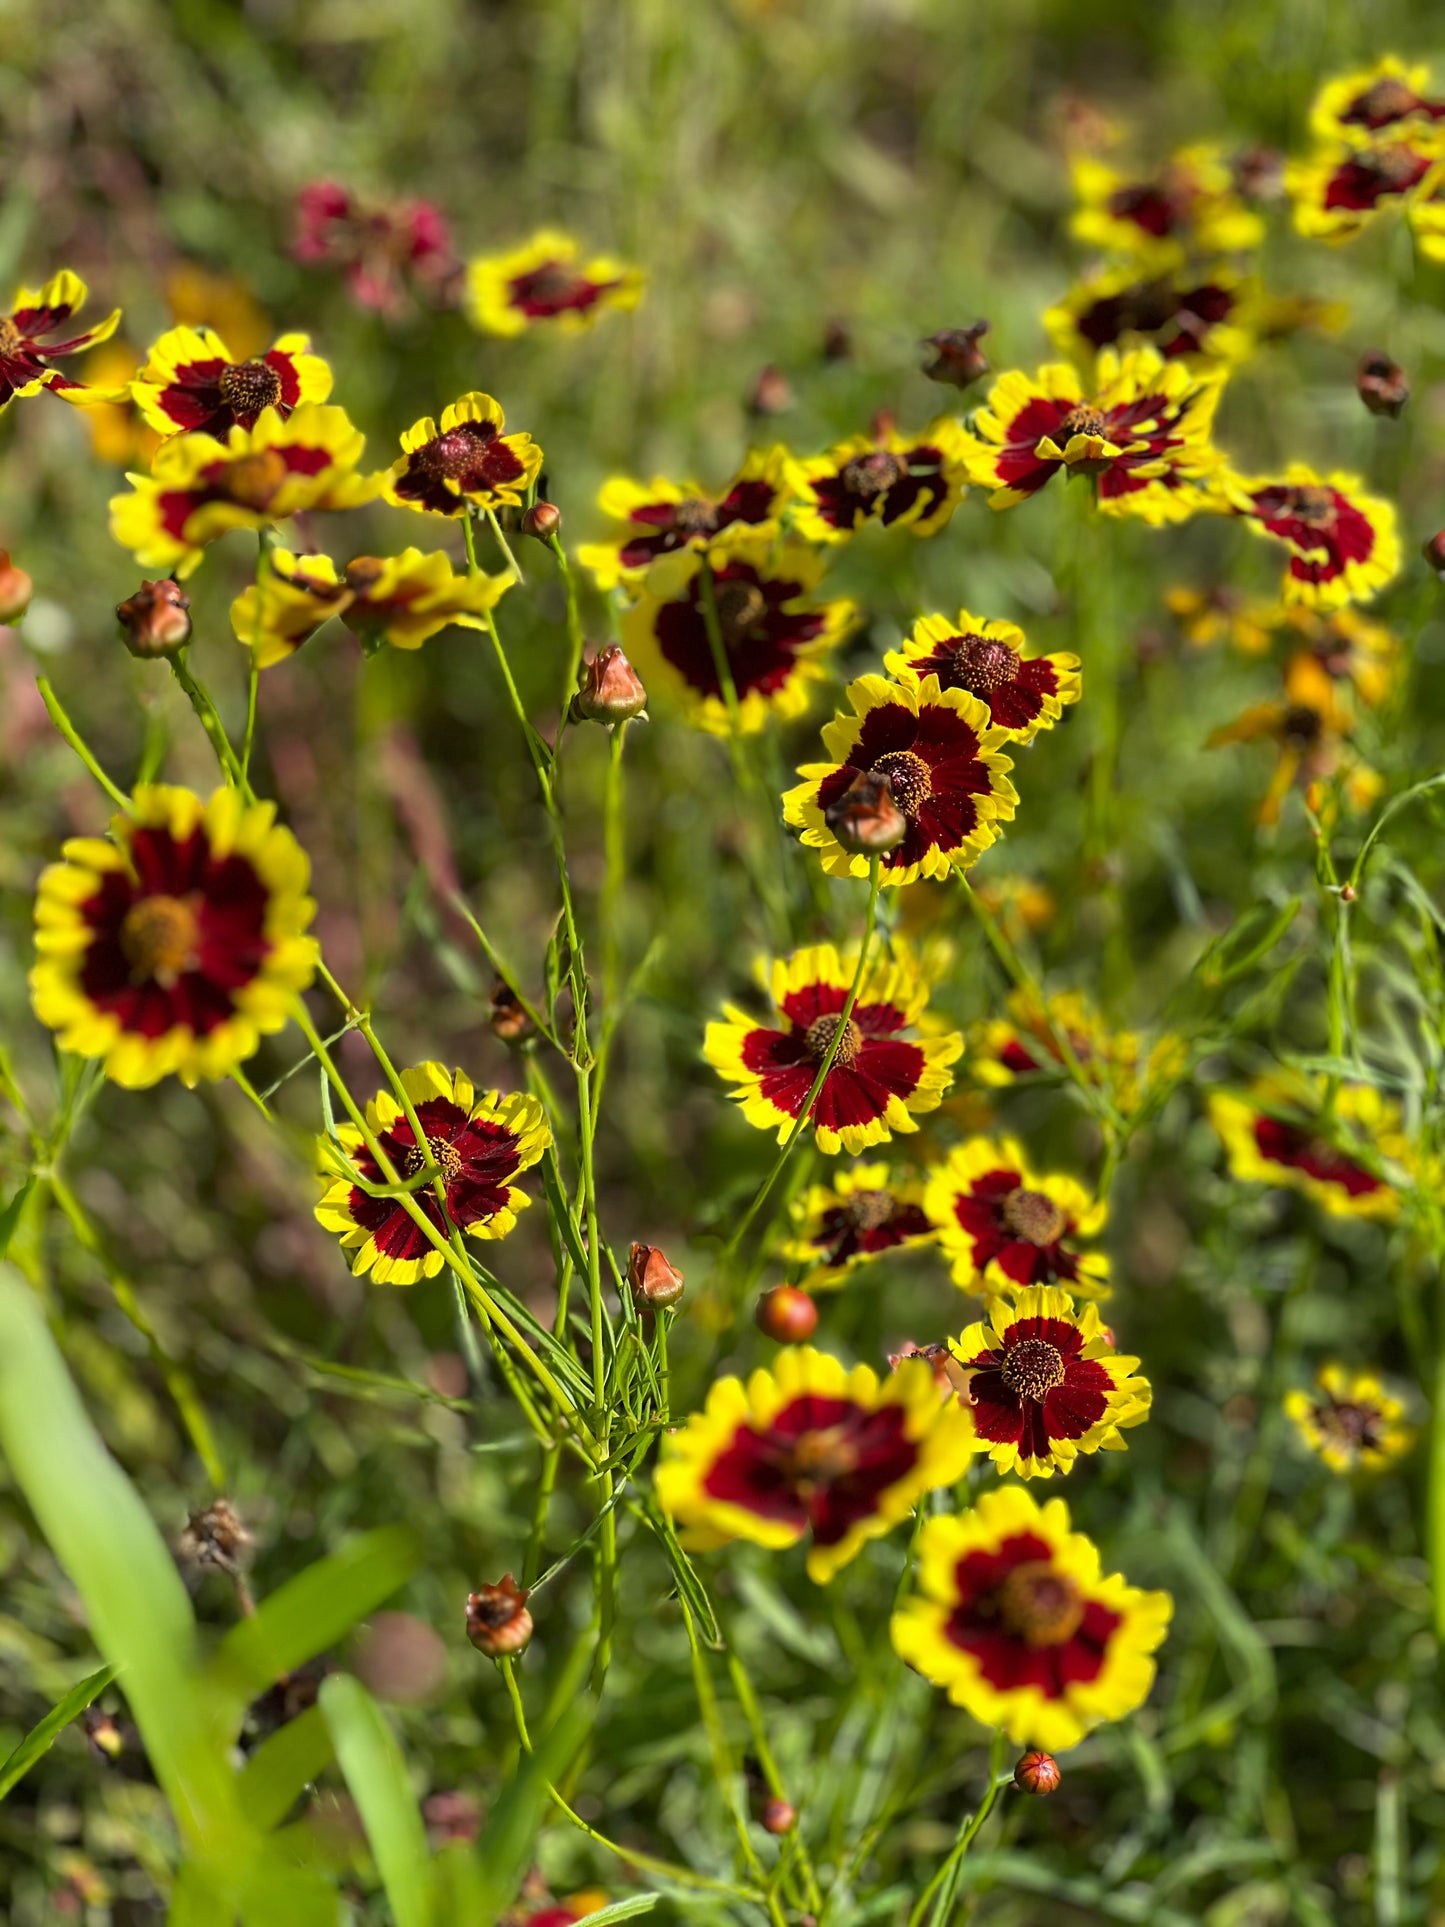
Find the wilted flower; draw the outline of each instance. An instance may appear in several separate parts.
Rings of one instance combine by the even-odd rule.
[[[131,654],[141,659],[170,656],[184,647],[191,636],[190,599],[175,581],[167,577],[153,582],[143,580],[139,588],[116,608],[122,639]]]
[[[218,1498],[207,1507],[191,1514],[177,1544],[178,1556],[186,1563],[198,1568],[213,1569],[232,1577],[239,1571],[253,1543],[234,1505],[226,1498]]]
[[[512,1657],[523,1651],[533,1635],[533,1619],[525,1604],[530,1592],[517,1586],[509,1572],[496,1585],[485,1585],[468,1597],[466,1608],[466,1630],[468,1639],[478,1651],[491,1658]]]
[[[988,320],[980,320],[966,328],[939,331],[919,344],[932,352],[932,359],[921,369],[925,376],[937,382],[964,389],[990,371],[990,364],[979,344],[980,338],[990,330]]]
[[[582,663],[579,673],[579,684],[571,705],[572,719],[614,726],[646,716],[647,691],[620,646],[608,645]]]

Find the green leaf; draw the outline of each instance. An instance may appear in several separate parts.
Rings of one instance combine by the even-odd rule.
[[[434,1927],[436,1891],[425,1828],[396,1738],[363,1684],[347,1674],[334,1674],[321,1683],[320,1706],[330,1732],[338,1763],[360,1813],[377,1871],[391,1905],[396,1927]]]
[[[659,1894],[652,1892],[644,1892],[610,1904],[580,1917],[574,1927],[609,1927],[610,1923],[623,1920],[652,1910],[661,1898]]]
[[[107,1665],[78,1682],[26,1736],[0,1767],[0,1800],[4,1799],[29,1768],[47,1752],[62,1729],[87,1708],[115,1676],[117,1668]]]
[[[313,1706],[268,1737],[251,1755],[238,1780],[242,1812],[257,1827],[268,1832],[283,1821],[307,1785],[314,1781],[331,1761],[334,1753],[330,1731],[320,1708]]]
[[[35,1179],[30,1177],[12,1197],[0,1213],[0,1260],[5,1257],[23,1215],[25,1207],[34,1189]]]
[[[595,1710],[593,1701],[585,1696],[573,1696],[565,1710],[531,1754],[524,1756],[519,1771],[494,1808],[477,1848],[482,1874],[483,1898],[481,1910],[467,1927],[490,1927],[514,1900],[533,1857],[535,1840],[550,1798],[550,1788],[561,1779],[583,1744]]]
[[[255,1615],[237,1624],[219,1645],[213,1663],[213,1675],[236,1704],[243,1706],[288,1672],[331,1647],[361,1619],[400,1589],[417,1565],[419,1553],[411,1533],[404,1527],[385,1527],[364,1535],[337,1553],[314,1563],[264,1600]]]

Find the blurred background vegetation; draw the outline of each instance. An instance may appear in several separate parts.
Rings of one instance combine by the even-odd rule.
[[[725,480],[751,440],[814,450],[888,409],[913,426],[953,402],[918,374],[917,338],[987,315],[996,368],[1053,357],[1039,318],[1082,266],[1066,235],[1065,132],[1086,107],[1124,123],[1145,162],[1190,139],[1299,148],[1319,80],[1390,50],[1427,59],[1440,24],[1424,6],[1301,0],[985,0],[536,0],[252,0],[7,0],[0,8],[0,281],[77,269],[138,352],[176,316],[211,323],[241,352],[290,327],[310,331],[379,467],[412,420],[481,387],[541,441],[568,543],[598,532],[592,497],[610,472]],[[1403,1369],[1395,1295],[1421,1289],[1423,1261],[1376,1226],[1314,1227],[1305,1208],[1233,1187],[1187,1093],[1136,1147],[1115,1193],[1119,1327],[1159,1388],[1154,1417],[1123,1457],[1073,1480],[1075,1515],[1133,1580],[1176,1589],[1182,1612],[1152,1707],[1080,1748],[1054,1801],[1013,1804],[968,1900],[984,1923],[1205,1920],[1212,1927],[1445,1920],[1445,1718],[1419,1532],[1419,1468],[1358,1495],[1274,1444],[1269,1400],[1327,1351]],[[103,1092],[71,1150],[72,1182],[109,1242],[110,1261],[83,1250],[59,1214],[29,1213],[15,1241],[98,1424],[171,1536],[208,1491],[143,1341],[116,1305],[108,1263],[197,1382],[267,1590],[355,1530],[405,1518],[422,1533],[427,1561],[398,1604],[441,1639],[423,1683],[388,1681],[420,1792],[492,1796],[515,1755],[502,1684],[462,1640],[461,1600],[522,1557],[536,1465],[496,1385],[467,1390],[446,1288],[364,1289],[310,1219],[311,1071],[284,1087],[293,1140],[279,1144],[234,1089]],[[374,1000],[393,1057],[463,1063],[480,1086],[516,1084],[517,1067],[484,1023],[490,973],[437,903],[453,873],[510,959],[535,986],[550,918],[544,831],[488,659],[464,631],[370,664],[335,630],[262,680],[262,777],[313,856],[326,953],[354,993]],[[1161,535],[1125,526],[1096,561],[1126,653],[1119,796],[1122,926],[1080,857],[1085,731],[1061,729],[1021,759],[1019,823],[978,874],[1045,884],[1058,909],[1037,943],[1051,983],[1086,989],[1117,1022],[1148,1029],[1204,944],[1252,904],[1308,898],[1281,954],[1303,959],[1288,1008],[1222,1012],[1237,1066],[1262,1062],[1269,1030],[1300,1050],[1322,1047],[1312,845],[1298,812],[1263,837],[1250,812],[1268,777],[1265,749],[1204,750],[1207,733],[1276,687],[1269,665],[1179,649],[1163,597],[1177,583],[1271,592],[1277,558],[1223,522]],[[39,397],[0,423],[0,536],[38,588],[22,631],[0,629],[0,1033],[41,1117],[57,1102],[52,1052],[25,999],[33,880],[64,834],[101,825],[103,805],[47,722],[33,679],[46,673],[108,767],[211,787],[209,749],[165,672],[124,656],[111,611],[138,578],[106,531],[106,501],[145,454],[124,427]],[[628,736],[628,960],[652,959],[624,1035],[600,1150],[608,1236],[656,1242],[701,1282],[711,1233],[752,1189],[764,1155],[698,1059],[702,1020],[744,982],[764,932],[738,853],[739,811],[723,749],[662,715]],[[897,1549],[876,1546],[824,1596],[789,1562],[741,1556],[718,1589],[764,1694],[783,1776],[808,1794],[824,1862],[897,1801],[867,1872],[883,1919],[905,1911],[984,1771],[978,1731],[897,1670],[883,1632]],[[1278,211],[1259,269],[1268,290],[1344,304],[1340,325],[1271,347],[1230,385],[1218,434],[1245,473],[1294,459],[1359,471],[1400,498],[1407,555],[1441,520],[1445,276],[1371,236],[1346,255],[1298,242]],[[484,340],[434,296],[377,315],[288,253],[297,191],[313,179],[442,209],[463,257],[558,224],[648,270],[644,307],[579,339]],[[612,1834],[715,1870],[729,1852],[663,1565],[641,1540],[624,1559],[628,1629],[575,1799]],[[0,1899],[17,1927],[66,1918],[136,1927],[163,1917],[165,1811],[133,1749],[110,1765],[73,1728],[0,1810]],[[1062,498],[996,519],[975,495],[934,543],[867,533],[829,575],[869,612],[841,670],[871,667],[921,610],[1014,615],[1039,647],[1068,646]],[[76,1603],[16,1493],[0,1490],[0,1753],[85,1669],[91,1652]],[[1417,1020],[1439,1037],[1429,903],[1441,887],[1438,829],[1421,813],[1361,909],[1372,1017],[1417,1094],[1434,1079]],[[1418,561],[1381,606],[1416,665],[1365,748],[1393,786],[1440,763],[1445,629]],[[824,1305],[823,1342],[863,1359],[968,1322],[936,1259],[876,1271]],[[501,613],[535,718],[551,728],[564,649],[560,584],[533,547]],[[244,665],[225,616],[251,565],[244,542],[213,550],[193,586],[197,665],[234,717],[244,704]],[[676,1329],[680,1411],[715,1370],[764,1355],[746,1311],[702,1296]],[[576,876],[589,901],[600,883],[602,744],[578,737],[565,776]],[[1084,1117],[1053,1093],[1000,1107],[1041,1156],[1084,1170],[1097,1150]],[[547,1590],[523,1679],[545,1680],[590,1609],[584,1559]],[[1417,396],[1401,424],[1372,422],[1353,395],[1353,362],[1375,345],[1407,364]],[[545,1885],[626,1892],[627,1876],[573,1832],[550,1829],[539,1847]],[[967,927],[936,1002],[958,1022],[995,1012],[1002,990]],[[551,1265],[542,1224],[522,1221],[503,1274],[545,1311]],[[851,930],[862,904],[809,889],[799,857],[787,872],[803,930]],[[355,549],[442,545],[401,510],[372,508]],[[0,1111],[0,1174],[10,1195],[30,1155],[16,1116]],[[764,365],[785,377],[792,405],[760,421],[749,403]],[[815,749],[816,715],[771,748],[779,778]],[[547,1551],[563,1552],[590,1514],[563,1489]],[[270,1044],[255,1081],[270,1084],[300,1055],[294,1033]],[[201,1619],[230,1623],[229,1588],[198,1580]],[[944,1146],[976,1115],[962,1098],[930,1130]],[[1313,1285],[1274,1344],[1280,1307],[1308,1264]],[[358,1861],[356,1919],[382,1918]]]

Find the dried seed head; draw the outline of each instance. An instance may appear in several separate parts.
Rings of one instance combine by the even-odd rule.
[[[1372,415],[1398,417],[1410,396],[1410,384],[1403,370],[1388,356],[1378,351],[1371,351],[1363,355],[1357,368],[1356,387],[1361,400]]]
[[[773,1796],[764,1801],[759,1814],[759,1820],[764,1830],[774,1835],[782,1835],[791,1831],[797,1823],[797,1813],[795,1807],[784,1798]]]
[[[525,511],[521,524],[522,533],[546,543],[559,532],[562,520],[560,511],[554,504],[540,499]]]
[[[670,1263],[662,1249],[634,1241],[629,1250],[628,1276],[638,1308],[657,1308],[675,1305],[684,1295],[684,1275]]]
[[[770,365],[761,370],[754,384],[748,403],[749,412],[756,416],[770,416],[786,412],[794,406],[793,392],[787,379],[777,367]]]
[[[782,1344],[803,1343],[813,1335],[818,1323],[818,1311],[814,1298],[799,1288],[785,1285],[776,1287],[762,1295],[758,1303],[756,1321],[760,1330],[767,1336]]]
[[[500,1041],[509,1044],[520,1044],[533,1034],[534,1026],[519,998],[501,977],[496,977],[491,990],[489,1008],[489,1023],[493,1033]]]
[[[224,1498],[217,1498],[209,1507],[191,1514],[178,1542],[177,1551],[182,1561],[201,1569],[218,1570],[233,1578],[240,1573],[245,1557],[253,1543],[232,1503]]]
[[[869,856],[882,854],[897,848],[909,830],[907,819],[897,805],[889,776],[883,772],[868,770],[859,772],[845,790],[824,809],[825,822],[843,848],[851,853]]]
[[[123,642],[130,653],[140,659],[162,658],[174,655],[186,645],[191,635],[190,603],[188,596],[168,577],[155,582],[143,581],[137,591],[116,609]]]
[[[978,344],[981,337],[988,332],[989,322],[981,320],[964,329],[942,330],[919,344],[932,352],[932,360],[924,365],[922,372],[932,380],[961,389],[966,388],[989,371],[990,363]]]
[[[13,624],[23,616],[30,603],[33,589],[32,579],[27,573],[13,564],[8,552],[0,551],[0,624]]]
[[[1050,1754],[1040,1751],[1031,1751],[1021,1757],[1014,1770],[1014,1782],[1020,1791],[1041,1796],[1052,1794],[1061,1783],[1061,1772],[1057,1762]]]
[[[591,721],[611,727],[646,715],[647,691],[621,648],[616,645],[609,645],[581,665],[577,692],[572,699],[571,712],[574,721]]]
[[[525,1605],[529,1592],[518,1587],[509,1573],[498,1584],[484,1586],[468,1597],[466,1608],[466,1630],[469,1640],[478,1651],[492,1658],[516,1655],[523,1651],[532,1638],[533,1620]]]

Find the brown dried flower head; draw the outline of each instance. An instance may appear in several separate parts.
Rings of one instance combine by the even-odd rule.
[[[468,1597],[466,1608],[466,1628],[468,1639],[478,1651],[493,1659],[520,1654],[530,1641],[533,1631],[532,1617],[526,1609],[527,1591],[516,1585],[511,1574],[506,1574],[498,1584],[484,1586]]]
[[[981,320],[964,329],[941,330],[919,344],[932,352],[932,359],[923,366],[922,372],[932,380],[961,389],[968,387],[990,370],[989,360],[978,344],[991,325],[985,320]]]
[[[1356,387],[1361,400],[1372,415],[1398,417],[1410,397],[1410,384],[1403,370],[1391,358],[1379,351],[1370,351],[1363,355],[1357,368]]]
[[[177,1551],[182,1561],[197,1568],[219,1571],[233,1578],[239,1574],[253,1542],[233,1504],[225,1498],[217,1498],[209,1507],[191,1514],[178,1542]]]
[[[140,659],[162,658],[174,655],[186,645],[191,635],[190,600],[175,581],[164,578],[155,582],[143,581],[131,597],[117,606],[116,612],[121,628],[122,639],[130,653]]]

